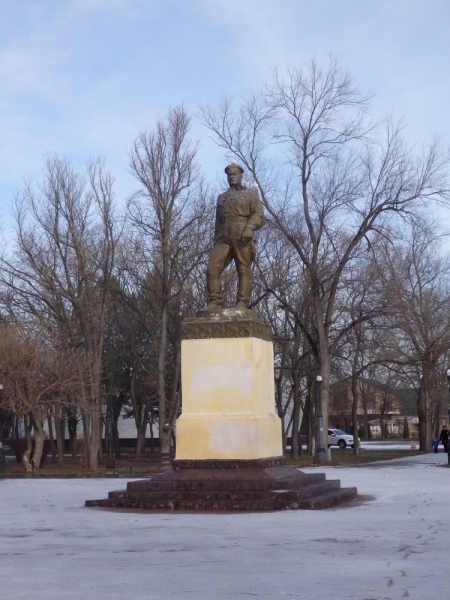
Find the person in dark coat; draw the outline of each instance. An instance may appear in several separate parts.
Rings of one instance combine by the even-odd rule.
[[[440,434],[440,436],[439,441],[443,444],[445,453],[448,453],[449,447],[449,432],[448,427],[444,425]]]

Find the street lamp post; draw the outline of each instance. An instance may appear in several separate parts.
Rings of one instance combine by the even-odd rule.
[[[6,463],[5,457],[3,451],[3,424],[4,426],[3,411],[1,407],[0,408],[0,473],[5,473]],[[3,385],[1,383],[0,385],[0,393],[1,393],[3,389]]]
[[[325,465],[325,449],[323,439],[323,425],[322,402],[322,396],[321,392],[322,376],[317,374],[316,379],[318,394],[318,408],[317,431],[317,436],[318,442],[317,453],[318,465]]]
[[[448,387],[449,391],[448,408],[448,427],[450,430],[450,369],[448,369],[447,372]],[[448,445],[447,448],[448,463],[450,466],[450,448]]]

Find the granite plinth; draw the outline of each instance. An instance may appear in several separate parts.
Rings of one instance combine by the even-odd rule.
[[[349,500],[356,495],[356,488],[340,488],[340,480],[327,480],[324,473],[306,474],[292,467],[282,465],[267,467],[221,467],[217,463],[214,468],[177,468],[147,479],[129,482],[125,490],[111,491],[107,499],[89,500],[84,504],[89,507],[124,508],[132,509],[151,510],[241,511],[290,510],[295,509],[321,509],[330,507]]]

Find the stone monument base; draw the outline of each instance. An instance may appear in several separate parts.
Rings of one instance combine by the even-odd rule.
[[[128,482],[126,490],[112,491],[107,499],[86,501],[86,506],[151,510],[251,511],[325,508],[349,499],[356,494],[356,488],[341,489],[339,480],[327,481],[323,473],[306,474],[293,467],[286,466],[283,455],[281,422],[275,411],[274,384],[274,361],[270,327],[253,310],[232,310],[204,311],[199,317],[185,319],[183,323],[182,356],[182,414],[176,423],[176,456],[172,470],[142,480]]]
[[[306,474],[293,467],[286,466],[284,457],[274,457],[265,459],[245,460],[174,460],[173,469],[146,479],[128,482],[126,490],[112,491],[107,499],[85,501],[86,506],[124,509],[159,510],[233,511],[255,511],[327,508],[348,500],[355,496],[357,492],[356,488],[340,488],[340,480],[327,480],[324,473]]]
[[[182,413],[176,424],[176,459],[257,459],[282,455],[282,442],[281,421],[275,411],[274,384],[274,358],[270,327],[254,310],[221,309],[216,312],[206,311],[196,318],[187,318],[183,321],[181,353]]]

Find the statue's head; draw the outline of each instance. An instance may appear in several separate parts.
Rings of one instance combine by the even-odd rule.
[[[244,170],[241,166],[237,164],[234,158],[231,164],[224,168],[230,187],[239,186],[241,183],[242,177]]]

